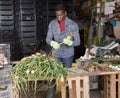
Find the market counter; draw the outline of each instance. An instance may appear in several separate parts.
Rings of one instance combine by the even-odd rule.
[[[104,81],[103,80],[104,87],[103,92],[104,90],[103,94],[104,98],[120,98],[120,72],[118,71],[104,72],[106,71],[102,72],[88,72],[81,69],[73,68],[69,69],[68,70],[69,74],[68,79],[69,95],[69,98],[90,98],[89,89],[90,91],[89,86],[89,77],[92,76],[96,75],[100,76],[98,75],[102,76]],[[66,98],[66,90],[63,86],[61,93],[62,93],[62,98]],[[117,84],[116,82],[118,82],[118,86]],[[118,95],[118,97],[115,96]]]

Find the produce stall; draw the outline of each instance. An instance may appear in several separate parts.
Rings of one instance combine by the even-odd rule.
[[[101,82],[102,86],[102,92],[103,92],[101,97],[108,98],[120,98],[120,37],[120,0],[5,0],[1,0],[0,3],[0,24],[1,28],[0,33],[1,40],[0,49],[0,98],[23,98],[23,93],[26,95],[32,91],[34,91],[34,98],[36,97],[37,88],[39,81],[45,82],[45,85],[49,84],[52,80],[56,80],[55,84],[58,88],[61,94],[61,98],[66,98],[66,87],[69,88],[69,94],[70,98],[95,98],[90,96],[90,89],[98,88],[99,84],[97,84],[93,88],[91,82],[91,77],[103,78],[100,81],[98,80],[94,82]],[[69,68],[67,69],[62,66],[64,65],[55,61],[55,60],[47,56],[52,56],[57,50],[53,51],[54,49],[50,51],[46,49],[46,35],[48,29],[48,25],[51,20],[55,18],[54,7],[59,3],[63,3],[67,9],[67,13],[68,17],[72,18],[77,23],[79,27],[80,39],[80,46],[75,47],[75,55],[74,61],[76,60],[74,68]],[[73,39],[71,38],[75,35],[71,34],[66,37],[69,39]],[[41,53],[40,49],[43,49],[43,47],[47,54]],[[10,60],[19,60],[14,62]],[[60,45],[64,45],[61,42]]]
[[[120,58],[119,39],[114,38],[106,38],[109,36],[105,35],[105,40],[98,46],[92,45],[86,49],[84,56],[82,56],[78,59],[76,60],[77,68],[73,69],[74,68],[67,69],[63,68],[61,64],[57,62],[48,55],[37,53],[27,57],[25,57],[13,67],[12,72],[13,83],[15,88],[13,91],[14,93],[14,90],[17,95],[20,94],[22,90],[22,92],[26,93],[26,91],[29,91],[29,81],[33,81],[34,88],[33,88],[36,94],[37,82],[38,81],[44,81],[44,80],[48,82],[48,85],[53,79],[57,79],[55,84],[61,82],[61,96],[62,98],[66,98],[66,85],[67,87],[68,85],[70,98],[90,98],[90,77],[93,76],[98,76],[102,77],[103,81],[101,81],[103,85],[103,96],[101,97],[108,98],[116,98],[117,95],[120,98],[119,94],[120,92],[119,87],[120,77],[119,73],[120,67]],[[13,93],[13,98],[16,98],[16,94],[15,96]],[[54,53],[52,48],[51,52],[53,52]],[[113,50],[117,50],[118,51],[113,51]]]

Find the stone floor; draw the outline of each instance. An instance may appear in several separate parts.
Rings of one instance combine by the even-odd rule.
[[[28,96],[23,95],[21,98],[45,98],[47,90],[47,85],[40,83],[38,86],[36,96],[34,96],[34,92],[33,91],[29,91]],[[91,90],[90,93],[90,98],[102,98],[102,95],[104,93],[98,90]],[[61,98],[61,93],[58,91],[56,91],[55,96],[54,98]]]
[[[21,98],[45,98],[46,94],[46,92],[44,91],[40,91],[42,92],[37,92],[36,96],[37,95],[38,96],[34,97],[34,94],[32,93],[29,94],[29,96],[22,96]],[[101,97],[101,93],[98,91],[90,91],[90,98],[102,98],[104,97]],[[58,92],[57,91],[54,98],[61,98],[61,94]]]
[[[90,90],[90,98],[103,98],[103,91],[96,90],[92,90],[91,92]]]

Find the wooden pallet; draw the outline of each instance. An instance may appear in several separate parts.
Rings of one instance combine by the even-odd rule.
[[[120,72],[118,71],[114,72],[105,72],[91,73],[87,74],[85,73],[84,75],[84,73],[73,75],[74,74],[69,75],[68,80],[69,94],[69,98],[90,98],[90,93],[89,95],[90,87],[90,83],[89,85],[90,80],[89,77],[92,76],[96,75],[97,76],[101,76],[103,80],[101,82],[103,85],[102,84],[103,88],[102,86],[103,90],[103,94],[100,96],[103,96],[105,98],[120,98]],[[66,98],[66,89],[64,86],[61,92],[62,98]]]
[[[69,94],[69,98],[89,98],[89,76],[84,76],[82,77],[78,76],[76,77],[69,77],[68,80]],[[66,98],[66,90],[63,86],[61,93],[62,93],[62,98]]]
[[[104,75],[104,98],[116,98],[116,74],[112,74],[110,75]]]
[[[12,88],[12,98],[20,98],[20,93],[18,89],[14,86]]]
[[[89,77],[87,76],[83,76],[85,77],[72,77],[68,79],[69,90],[70,98],[89,98]]]
[[[120,73],[116,74],[106,75],[104,77],[104,98],[120,98]]]
[[[118,98],[120,98],[120,72],[118,75]]]

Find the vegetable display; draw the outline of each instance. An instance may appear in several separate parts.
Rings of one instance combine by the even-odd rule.
[[[13,67],[12,72],[12,77],[14,85],[19,89],[25,90],[26,82],[30,80],[35,81],[35,88],[36,90],[37,80],[44,80],[48,81],[48,83],[54,79],[56,79],[56,81],[62,81],[64,77],[65,81],[67,78],[67,74],[68,76],[67,70],[64,68],[63,68],[62,64],[61,64],[57,62],[53,59],[44,55],[40,54],[42,53],[37,53],[35,54],[34,54],[30,56],[23,58],[17,65]]]
[[[96,62],[93,62],[93,63],[95,66],[100,66],[102,63],[103,65],[106,64],[106,68],[108,68],[109,67],[115,70],[120,70],[120,56],[118,55],[113,56],[113,55],[105,55],[106,56],[96,57],[96,58],[91,58],[91,60],[96,61]],[[103,64],[103,63],[105,63]],[[107,67],[107,66],[109,66]]]

